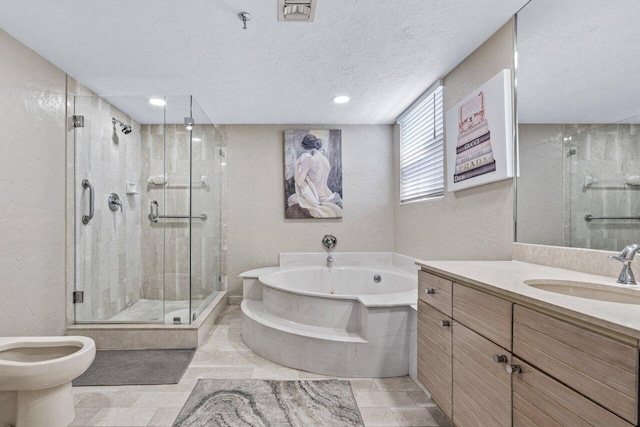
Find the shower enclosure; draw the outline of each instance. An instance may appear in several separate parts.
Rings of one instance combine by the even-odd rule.
[[[136,96],[101,97],[77,95],[69,98],[73,112],[74,154],[75,280],[74,307],[76,323],[142,323],[187,324],[193,322],[222,290],[221,192],[223,156],[222,137],[191,96],[150,97]]]

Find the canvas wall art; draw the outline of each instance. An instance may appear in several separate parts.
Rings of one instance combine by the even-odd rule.
[[[341,130],[287,130],[284,135],[285,175],[285,218],[341,218],[343,214],[343,207],[341,135]]]
[[[447,179],[449,191],[456,191],[513,177],[513,129],[510,70],[503,70],[458,103],[446,113]]]

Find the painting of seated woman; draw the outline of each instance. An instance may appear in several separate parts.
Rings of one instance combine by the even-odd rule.
[[[342,180],[341,130],[287,130],[285,134],[285,218],[339,218],[343,217]]]

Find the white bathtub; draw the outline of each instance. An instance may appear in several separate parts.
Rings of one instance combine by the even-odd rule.
[[[267,359],[286,366],[321,374],[351,377],[382,377],[406,375],[409,371],[409,353],[411,334],[415,329],[415,314],[410,306],[417,302],[417,276],[391,266],[355,266],[351,267],[313,267],[275,268],[256,270],[244,274],[242,336],[248,347]]]

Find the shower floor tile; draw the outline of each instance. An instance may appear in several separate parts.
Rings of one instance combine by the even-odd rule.
[[[200,347],[180,383],[173,385],[148,386],[84,387],[73,389],[78,416],[72,425],[85,427],[102,426],[124,427],[138,425],[159,426],[171,426],[183,402],[196,385],[198,379],[305,379],[333,378],[280,366],[257,355],[242,343],[240,323],[242,317],[238,305],[227,306],[223,315]],[[366,427],[373,426],[447,426],[443,416],[427,395],[422,392],[408,376],[389,379],[354,379],[350,381]],[[135,316],[162,313],[162,301],[142,300],[117,316],[131,316],[124,319],[130,321]],[[167,301],[167,312],[187,308],[188,301]],[[124,314],[128,310],[136,312]]]

